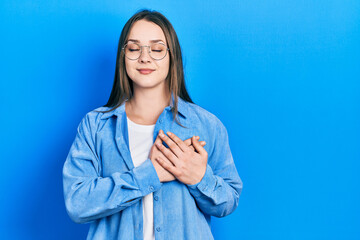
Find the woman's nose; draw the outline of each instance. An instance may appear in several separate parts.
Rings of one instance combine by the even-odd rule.
[[[142,62],[147,62],[151,61],[151,58],[149,52],[150,51],[148,46],[142,46],[142,48],[140,54],[139,60]]]

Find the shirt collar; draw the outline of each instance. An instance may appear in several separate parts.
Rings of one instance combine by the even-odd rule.
[[[125,111],[125,101],[127,101],[127,98],[120,106],[113,110],[109,112],[105,113],[101,116],[101,119],[104,119],[112,117],[114,115],[116,115],[118,117],[122,115]],[[178,97],[178,113],[184,117],[185,118],[187,117],[188,113],[188,107],[187,102],[180,97]],[[174,105],[174,96],[172,93],[171,98],[170,105],[165,108],[168,111],[172,109]]]

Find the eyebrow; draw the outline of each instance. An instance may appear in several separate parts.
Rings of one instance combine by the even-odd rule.
[[[150,40],[151,43],[161,42],[165,42],[164,41],[160,39],[156,39],[154,40]],[[128,39],[128,41],[132,41],[138,43],[141,41],[134,39]]]

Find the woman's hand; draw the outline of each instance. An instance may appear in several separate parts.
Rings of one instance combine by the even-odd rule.
[[[160,150],[155,146],[158,142],[161,145],[162,141],[159,135],[164,133],[161,129],[150,151],[149,157],[153,164],[160,180],[160,182],[166,182],[175,180],[175,179],[174,175],[169,172],[160,165],[159,164],[155,159],[158,158],[166,159],[166,158]],[[192,142],[191,138],[184,140],[184,143],[193,151],[195,151],[195,149],[193,145],[192,146]],[[203,146],[205,146],[206,142],[202,141],[199,143]],[[196,138],[199,139],[198,135]]]
[[[198,140],[197,141],[194,135],[191,139],[192,146],[196,149],[197,152],[193,151],[188,145],[174,134],[170,132],[166,132],[170,137],[170,138],[161,132],[159,132],[160,139],[166,143],[170,149],[166,148],[162,143],[156,142],[155,143],[158,149],[161,151],[162,155],[159,155],[155,158],[160,165],[169,172],[177,179],[185,184],[193,185],[201,181],[205,173],[208,158],[208,154]]]

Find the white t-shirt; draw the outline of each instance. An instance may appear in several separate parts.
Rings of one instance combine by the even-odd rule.
[[[127,118],[128,127],[129,143],[130,151],[134,166],[135,167],[140,165],[148,158],[151,148],[153,144],[153,134],[155,125],[144,125],[138,124],[134,122]],[[143,232],[144,240],[155,240],[154,232],[153,213],[153,192],[143,197]]]

